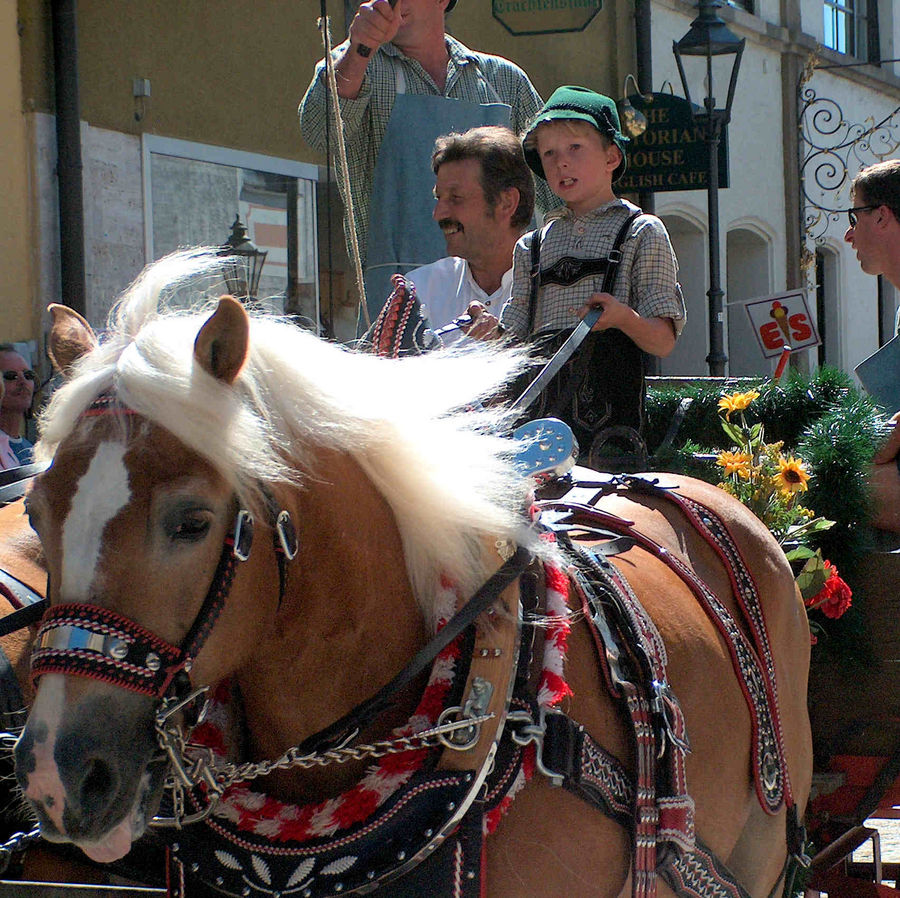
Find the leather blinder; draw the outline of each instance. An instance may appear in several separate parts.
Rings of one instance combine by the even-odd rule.
[[[240,561],[246,561],[249,557],[252,546],[253,536],[253,518],[249,511],[242,509],[238,511],[235,524],[233,554]]]

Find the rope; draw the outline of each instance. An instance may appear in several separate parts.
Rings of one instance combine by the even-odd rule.
[[[355,211],[351,194],[346,148],[334,67],[330,30],[330,17],[326,16],[318,18],[319,27],[322,32],[325,52],[325,64],[331,110],[336,125],[338,168],[345,205],[351,254],[360,300],[360,305],[367,331],[371,326],[371,320],[367,305],[361,258],[357,235]]]

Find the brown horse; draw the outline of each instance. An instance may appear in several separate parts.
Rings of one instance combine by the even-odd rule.
[[[156,813],[167,767],[153,730],[160,697],[229,681],[212,713],[235,757],[257,763],[301,743],[303,755],[319,752],[309,740],[389,682],[428,641],[451,601],[471,595],[502,563],[487,543],[514,543],[561,564],[524,518],[530,490],[511,462],[509,442],[490,435],[504,423],[502,410],[472,408],[476,399],[493,393],[522,360],[488,350],[396,362],[346,353],[288,325],[247,315],[239,303],[225,297],[213,313],[158,315],[156,306],[173,264],[182,276],[196,261],[181,256],[133,286],[102,345],[75,314],[55,306],[51,345],[57,367],[71,372],[44,415],[38,455],[54,462],[34,483],[27,506],[49,562],[52,606],[35,660],[40,686],[16,755],[18,777],[49,838],[76,843],[97,860],[125,855]],[[751,773],[751,719],[724,641],[683,580],[660,558],[637,545],[612,559],[637,592],[668,648],[668,679],[684,712],[691,749],[685,769],[699,836],[754,898],[764,898],[778,882],[786,859],[786,811],[761,809]],[[629,889],[631,840],[625,828],[536,772],[512,802],[483,849],[486,890],[491,897],[623,895]],[[810,633],[784,554],[761,523],[740,504],[711,485],[663,474],[659,480],[716,512],[726,524],[758,585],[774,664],[787,771],[801,815],[811,783],[811,746],[806,701]],[[347,795],[399,809],[408,800],[387,788],[409,777],[405,769],[364,757],[345,763],[276,769],[241,805],[226,795],[207,822],[188,825],[175,840],[184,843],[196,827],[238,825],[246,842],[266,832],[280,851],[288,838],[278,827],[307,827],[294,841],[353,838],[366,817]],[[584,615],[574,613],[567,647],[565,711],[633,775],[636,762],[622,710],[609,696]],[[735,616],[740,615],[728,576],[714,551],[664,495],[613,490],[598,506],[628,521],[703,579]],[[358,855],[350,851],[322,871],[335,884],[330,893],[303,880],[315,862],[299,848],[291,877],[276,887],[271,873],[278,855],[253,846],[238,894],[338,894]],[[342,733],[340,743],[375,744],[424,712],[417,696],[440,681],[441,655],[426,685],[418,675],[391,697],[389,712],[364,717],[359,737]],[[509,617],[501,612],[479,620],[475,644]],[[214,851],[223,876],[238,868],[236,849]],[[464,762],[442,759],[437,767],[451,780]],[[250,552],[246,516],[251,512],[255,531]],[[504,651],[481,648],[486,664]],[[277,819],[261,819],[270,803]]]
[[[46,571],[43,565],[43,555],[40,543],[29,524],[22,500],[0,507],[0,570],[13,577],[10,585],[4,585],[4,581],[0,578],[0,619],[20,607],[23,601],[17,596],[21,584],[33,593],[42,596],[46,585]],[[29,667],[31,647],[37,628],[33,626],[16,631],[0,638],[0,648],[7,660],[18,684],[22,699],[21,709],[29,704],[33,696]],[[17,710],[10,707],[7,711]]]

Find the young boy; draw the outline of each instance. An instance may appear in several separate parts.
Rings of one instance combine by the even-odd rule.
[[[640,433],[643,416],[644,376],[643,352],[662,357],[670,353],[687,317],[677,275],[677,263],[664,223],[614,194],[613,185],[626,170],[624,149],[628,139],[621,133],[615,101],[583,87],[565,86],[556,90],[531,124],[522,141],[527,163],[567,205],[549,215],[546,226],[521,238],[515,247],[512,297],[503,307],[499,320],[475,305],[469,311],[477,319],[469,335],[487,339],[504,334],[518,340],[542,340],[547,351],[555,349],[590,308],[603,307],[602,315],[569,364],[551,384],[539,409],[529,409],[530,418],[553,413],[571,425],[585,454],[594,439],[613,426],[620,437],[628,427]],[[536,234],[541,238],[537,260],[532,254]]]

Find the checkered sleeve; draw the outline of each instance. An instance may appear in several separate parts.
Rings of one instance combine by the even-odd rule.
[[[513,337],[524,340],[528,337],[528,308],[530,292],[531,243],[534,231],[523,236],[517,243],[514,250],[512,295],[504,305],[500,315],[500,326]]]
[[[680,286],[677,280],[677,260],[664,224],[654,216],[644,216],[638,223],[634,233],[635,247],[630,274],[631,287],[629,304],[644,318],[660,317],[672,319],[678,334],[682,331],[686,318],[685,306]]]

